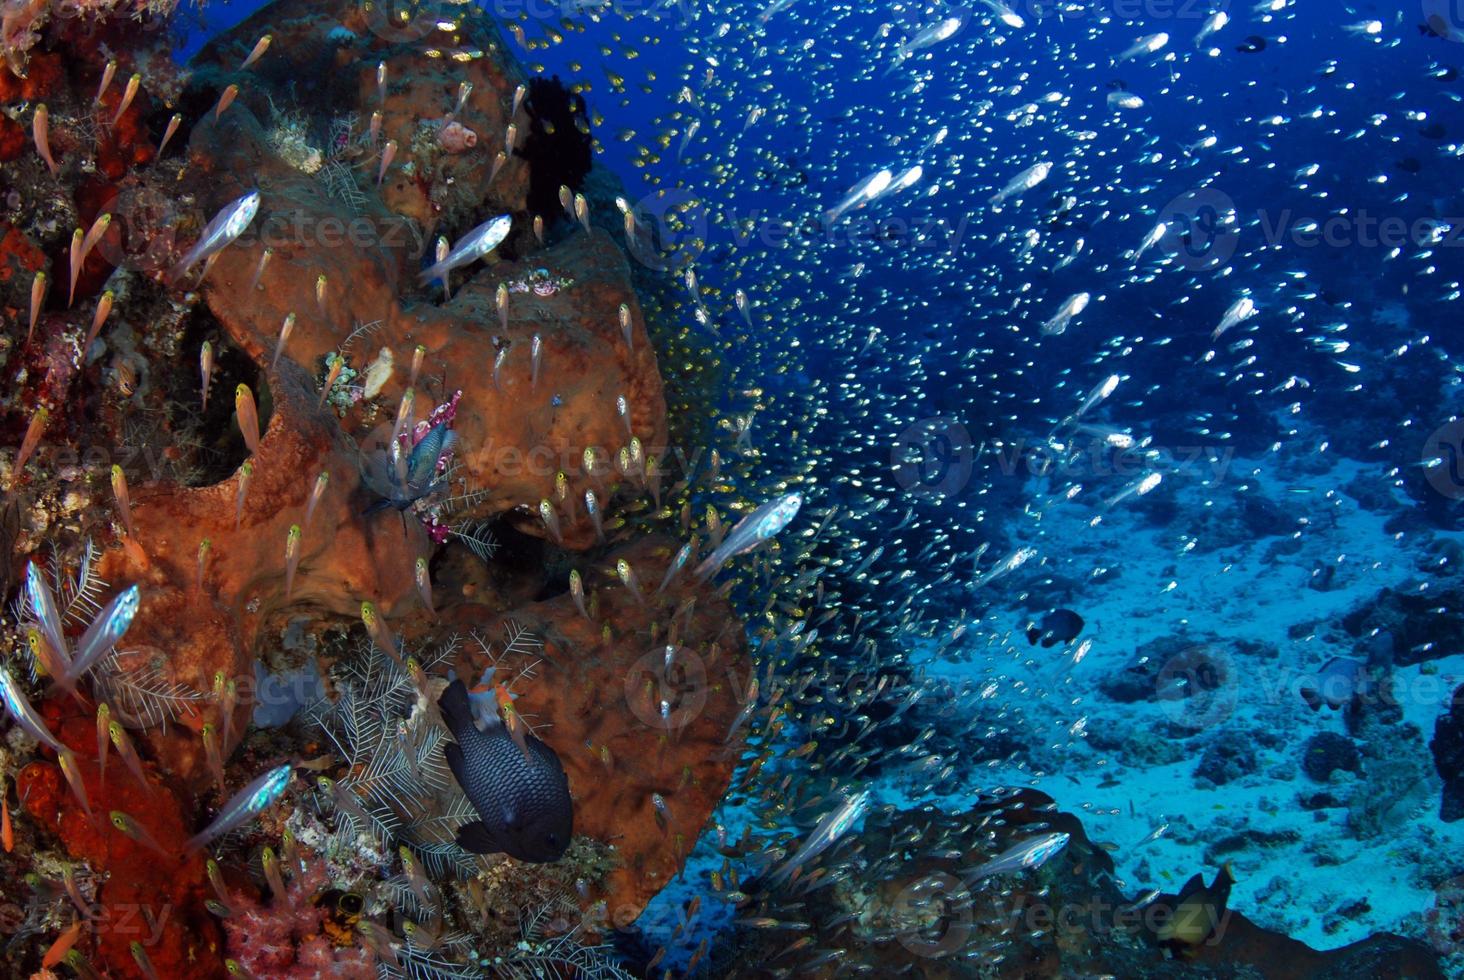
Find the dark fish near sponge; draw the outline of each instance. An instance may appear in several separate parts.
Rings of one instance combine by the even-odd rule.
[[[1366,679],[1363,662],[1351,658],[1335,657],[1327,661],[1320,670],[1302,683],[1299,694],[1314,712],[1324,704],[1335,710],[1347,706],[1361,695]]]
[[[1026,634],[1029,644],[1035,645],[1040,641],[1042,648],[1049,648],[1058,644],[1071,642],[1080,634],[1085,625],[1084,619],[1072,609],[1060,608],[1048,612],[1037,625],[1028,627]]]
[[[457,742],[445,744],[444,752],[452,773],[482,819],[461,826],[457,833],[457,843],[468,851],[481,854],[502,853],[526,862],[545,863],[559,860],[572,837],[573,808],[566,776],[556,752],[532,734],[525,734],[527,752],[523,752],[495,714],[486,732],[476,728],[467,690],[461,680],[453,680],[438,701],[444,719]]]
[[[1235,881],[1227,863],[1207,887],[1200,874],[1194,875],[1181,889],[1176,898],[1172,913],[1157,929],[1158,940],[1176,950],[1202,945],[1214,937],[1217,942],[1228,917],[1227,906],[1229,894]]]

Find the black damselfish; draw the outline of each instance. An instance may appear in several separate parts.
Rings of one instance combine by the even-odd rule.
[[[457,743],[445,743],[444,753],[453,774],[481,818],[458,828],[456,842],[468,851],[481,854],[502,853],[526,862],[547,863],[561,858],[572,836],[573,808],[565,773],[557,754],[534,735],[525,733],[526,751],[522,751],[494,713],[485,732],[476,728],[466,688],[461,680],[454,680],[439,699],[439,708]]]

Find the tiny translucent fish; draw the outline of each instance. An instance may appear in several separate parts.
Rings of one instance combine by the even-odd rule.
[[[375,647],[400,662],[400,644],[388,625],[370,601],[361,603],[361,618]]]
[[[388,69],[385,60],[378,63],[376,71],[376,80],[378,101],[384,103],[386,95],[388,74]]]
[[[461,112],[467,100],[474,88],[473,83],[465,80],[459,83],[457,95],[452,115],[454,116]]]
[[[236,509],[235,530],[240,526],[248,489],[252,479],[253,469],[252,461],[247,460],[240,466],[238,487],[236,493]]]
[[[107,290],[100,296],[91,326],[82,347],[83,351],[88,349],[98,336],[113,307],[115,296],[111,290]]]
[[[507,238],[512,226],[512,217],[505,214],[493,218],[471,229],[458,240],[446,257],[419,273],[419,284],[424,286],[433,281],[444,277],[453,270],[477,260],[492,251]]]
[[[115,128],[122,117],[133,102],[141,84],[142,78],[140,74],[133,74],[129,79],[122,98],[119,103],[110,122],[109,128]]]
[[[89,821],[93,819],[93,815],[83,781],[80,776],[77,761],[73,753],[64,746],[58,750],[58,764],[73,794],[81,805]]]
[[[329,319],[327,306],[328,292],[328,277],[323,273],[317,276],[315,287],[315,296],[318,310],[323,319]]]
[[[1091,390],[1069,421],[1076,421],[1098,404],[1110,396],[1117,387],[1121,378],[1115,374],[1105,378]]]
[[[400,400],[394,423],[391,441],[395,446],[401,437],[413,428],[414,414],[415,392],[411,387],[404,390]]]
[[[287,533],[287,539],[285,549],[285,593],[287,600],[291,596],[295,577],[300,558],[300,544],[302,532],[300,526],[296,524],[291,526]]]
[[[183,118],[180,113],[175,113],[170,119],[165,129],[165,131],[157,150],[157,157],[160,158],[163,154],[167,146],[180,127]]]
[[[734,304],[747,326],[752,328],[753,324],[751,315],[749,298],[745,292],[739,288],[734,292]]]
[[[246,445],[251,454],[258,452],[260,437],[259,423],[256,403],[251,389],[246,385],[241,383],[236,388],[235,406],[237,423]]]
[[[197,552],[196,561],[195,587],[199,590],[203,589],[208,558],[211,550],[211,539],[203,538],[200,542]]]
[[[140,606],[140,589],[134,584],[116,596],[97,615],[76,645],[75,655],[62,680],[64,684],[70,685],[83,676],[120,640],[129,628]]]
[[[218,212],[205,228],[199,240],[170,270],[169,279],[175,283],[182,279],[195,264],[213,257],[241,236],[257,215],[262,199],[259,190],[252,190],[233,201]]]
[[[627,398],[623,395],[618,395],[616,399],[616,411],[625,429],[628,438],[633,437],[634,434],[631,428],[630,414]]]
[[[1143,55],[1156,53],[1164,48],[1168,44],[1169,34],[1162,32],[1158,32],[1140,38],[1131,46],[1114,59],[1116,64],[1120,64]]]
[[[218,671],[215,676],[215,686],[214,693],[219,705],[219,713],[223,723],[222,735],[220,743],[221,749],[226,749],[231,743],[231,732],[234,714],[237,703],[237,686],[235,680],[226,677],[223,671]]]
[[[551,501],[544,499],[539,503],[539,514],[546,528],[556,544],[562,546],[564,542],[557,514]]]
[[[436,613],[433,602],[429,565],[426,557],[418,557],[415,564],[414,576],[419,596],[429,613],[436,617]]]
[[[513,97],[510,118],[516,117],[525,100],[528,90],[526,85],[521,84],[516,87]]]
[[[208,341],[204,341],[200,349],[201,404],[201,409],[206,412],[214,365],[214,356],[212,344]]]
[[[31,611],[50,645],[63,664],[71,664],[60,610],[56,605],[56,599],[41,573],[40,566],[29,560],[25,565],[25,597]]]
[[[124,812],[115,810],[110,812],[110,821],[114,828],[129,838],[142,844],[167,859],[175,859],[177,856],[167,851],[146,828],[133,818]]]
[[[31,340],[41,312],[47,290],[48,279],[45,272],[41,271],[36,273],[31,285],[27,343]]]
[[[396,951],[393,934],[370,920],[362,919],[356,923],[357,934],[368,948],[380,958],[383,963],[397,970],[401,970],[401,961]]]
[[[507,161],[507,153],[500,151],[495,157],[486,183],[489,184],[496,178]]]
[[[1071,837],[1068,833],[1052,832],[1018,842],[995,857],[972,869],[961,872],[962,877],[972,884],[986,877],[1009,872],[1037,868],[1065,847]]]
[[[282,898],[287,894],[277,856],[271,847],[266,846],[262,851],[261,860],[265,878],[272,895]]]
[[[85,233],[82,228],[78,227],[74,229],[69,251],[70,284],[68,298],[68,308],[74,305],[75,293],[84,261],[85,255],[83,248]]]
[[[582,578],[578,570],[571,570],[569,574],[569,585],[571,595],[577,610],[584,619],[592,621],[586,606],[586,600]]]
[[[39,674],[53,678],[63,678],[69,659],[63,659],[63,655],[58,655],[48,640],[36,628],[32,627],[27,630],[27,645]]]
[[[1222,9],[1210,15],[1202,24],[1194,39],[1194,44],[1198,47],[1208,38],[1222,29],[1228,24],[1230,19],[1227,11]]]
[[[65,962],[74,969],[76,964],[70,959],[72,953],[77,952],[72,948],[82,935],[83,925],[82,921],[78,920],[62,933],[43,955],[41,962],[42,969],[47,971],[59,964]],[[78,970],[78,976],[88,975]],[[95,971],[91,971],[91,976],[96,976]]]
[[[114,58],[108,61],[104,68],[94,100],[94,104],[99,104],[115,77],[118,67],[118,61]]]
[[[111,468],[111,484],[119,516],[128,535],[133,538],[136,534],[130,503],[130,496],[125,474],[120,465],[114,464]]]
[[[112,222],[112,215],[108,213],[101,213],[93,222],[91,226],[87,231],[82,244],[81,259],[83,263],[106,234]]]
[[[544,224],[542,215],[535,215],[532,226],[534,235],[537,242],[541,247],[545,245],[544,228]]]
[[[507,330],[508,321],[509,299],[509,291],[506,283],[500,283],[497,288],[496,295],[496,305],[499,316],[501,329]]]
[[[225,804],[214,821],[207,827],[185,843],[185,851],[193,852],[220,836],[253,819],[276,802],[289,786],[293,775],[293,764],[287,763],[266,771],[241,790]]]
[[[657,590],[656,594],[662,594],[671,584],[689,560],[694,550],[694,544],[688,543],[681,547],[669,565],[661,583]]]
[[[801,494],[795,492],[765,503],[749,514],[736,524],[723,542],[698,567],[695,574],[704,581],[715,573],[730,558],[756,547],[781,532],[795,517],[802,505],[803,499]]]
[[[59,168],[53,157],[49,142],[49,115],[47,106],[42,103],[37,105],[33,118],[32,126],[34,143],[38,153],[46,164],[53,176],[59,173]]]
[[[589,209],[588,202],[583,194],[577,193],[574,199],[574,214],[587,234],[591,231],[589,216]]]
[[[0,699],[21,729],[38,742],[45,745],[58,753],[66,751],[65,746],[52,734],[27,700],[13,677],[4,665],[0,663]]]
[[[111,722],[109,706],[104,702],[100,702],[97,707],[96,718],[96,730],[98,749],[99,785],[104,793],[105,783],[106,765],[108,760],[109,729]]]
[[[1225,332],[1233,327],[1255,315],[1257,308],[1253,300],[1247,296],[1243,296],[1235,301],[1227,310],[1212,334],[1212,342]]]
[[[216,123],[221,117],[222,113],[228,109],[236,99],[239,90],[237,84],[231,84],[225,88],[216,105],[214,113],[214,119]]]
[[[630,307],[626,304],[620,304],[618,311],[619,322],[628,351],[633,350],[633,322]]]
[[[401,845],[398,852],[411,890],[423,908],[432,907],[435,901],[431,894],[431,884],[409,848],[405,845]]]
[[[224,788],[224,769],[222,752],[219,740],[218,731],[212,723],[205,723],[201,733],[205,751],[206,761],[217,788],[222,792]]]
[[[13,467],[13,479],[17,479],[23,470],[26,463],[38,445],[48,423],[49,411],[43,406],[36,409],[29,423]]]
[[[149,980],[160,980],[160,976],[147,954],[145,948],[141,942],[134,940],[129,943],[129,950],[143,975]]]
[[[410,367],[408,383],[408,388],[415,388],[425,358],[426,348],[421,345],[417,345],[414,350],[412,363]]]
[[[399,146],[395,140],[387,139],[382,152],[376,184],[379,188],[382,184],[386,174],[395,158]]]
[[[616,568],[617,575],[623,584],[632,594],[638,605],[644,605],[645,601],[636,574],[628,561],[622,558],[617,561]]]
[[[1049,336],[1054,336],[1063,334],[1072,320],[1080,314],[1088,305],[1090,301],[1090,294],[1086,292],[1079,292],[1067,298],[1052,317],[1041,326],[1041,334]]]
[[[603,543],[605,539],[603,523],[598,500],[593,490],[586,490],[584,497],[587,513],[595,530],[597,541]]]
[[[864,790],[847,797],[834,809],[823,817],[796,852],[782,865],[770,874],[768,880],[771,885],[782,884],[798,869],[833,844],[857,822],[868,809],[870,798],[870,791]]]
[[[117,720],[111,720],[108,725],[108,735],[113,745],[117,750],[124,763],[142,786],[146,788],[148,784],[140,757],[137,752],[135,747],[125,730]]]
[[[272,36],[269,34],[265,34],[258,39],[249,54],[241,64],[238,70],[242,71],[247,69],[256,62],[268,49],[272,41]]]
[[[327,374],[324,380],[318,399],[317,407],[323,406],[327,397],[332,390],[341,373],[345,363],[344,358],[338,354],[332,354],[327,357]]]
[[[322,471],[315,480],[307,502],[306,510],[301,530],[308,530],[318,506],[328,487],[329,481],[329,471]]]
[[[435,949],[441,942],[442,935],[440,926],[436,927],[417,923],[410,920],[404,920],[402,924],[403,931],[410,945],[418,949],[428,950]]]
[[[224,881],[221,869],[216,860],[208,858],[205,865],[208,879],[220,904],[227,908],[232,903],[232,897],[229,893]]]
[[[296,321],[296,315],[290,311],[283,320],[273,355],[270,368],[272,372],[276,370],[280,358],[293,331]],[[269,250],[266,250],[265,254],[261,256],[260,273],[269,255]]]
[[[518,128],[516,124],[511,123],[506,127],[504,145],[506,151],[511,151],[516,149],[517,143]]]
[[[996,193],[989,198],[989,204],[999,204],[1013,197],[1019,197],[1026,192],[1046,180],[1052,169],[1052,163],[1043,161],[1026,168],[1011,179]]]
[[[501,369],[506,359],[508,352],[508,348],[499,349],[495,357],[493,367],[493,381],[495,389],[502,391],[501,378]]]

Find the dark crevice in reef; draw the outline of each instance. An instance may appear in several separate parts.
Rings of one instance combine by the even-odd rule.
[[[195,308],[183,323],[183,333],[172,365],[154,379],[164,398],[160,412],[150,413],[152,424],[143,429],[156,458],[170,461],[173,481],[192,487],[209,486],[229,479],[250,454],[235,418],[235,394],[238,384],[247,385],[253,393],[257,408],[261,438],[268,427],[272,402],[265,375],[250,358],[227,342],[221,326],[206,308]],[[206,340],[213,348],[214,360],[207,406],[202,406],[202,378],[198,352]]]
[[[581,95],[571,92],[556,75],[548,79],[538,77],[531,79],[525,106],[531,121],[528,137],[517,153],[530,164],[530,186],[526,202],[532,213],[544,216],[547,224],[565,216],[559,200],[559,187],[568,186],[572,192],[579,191],[592,166],[593,144],[589,131],[585,101]]]

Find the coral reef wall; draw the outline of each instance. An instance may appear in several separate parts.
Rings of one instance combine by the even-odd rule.
[[[725,747],[748,677],[746,640],[727,599],[685,576],[660,589],[680,543],[646,530],[675,513],[656,467],[669,439],[662,379],[625,256],[579,194],[587,163],[548,135],[585,126],[583,101],[552,80],[529,86],[486,17],[456,10],[456,26],[397,24],[371,5],[280,0],[208,44],[183,72],[171,62],[161,8],[133,23],[102,7],[69,21],[39,3],[25,26],[7,22],[8,68],[0,68],[0,304],[5,320],[0,428],[20,451],[5,458],[7,583],[21,582],[28,560],[89,597],[68,607],[62,647],[79,647],[98,599],[135,585],[141,598],[117,649],[71,699],[27,687],[64,754],[30,741],[16,744],[23,860],[7,880],[32,872],[49,901],[33,908],[39,933],[68,921],[51,875],[87,882],[86,908],[147,907],[158,930],[138,958],[124,930],[91,928],[67,955],[118,975],[217,976],[234,971],[421,957],[461,963],[483,953],[494,890],[534,892],[623,926],[673,877],[728,784],[737,753]],[[249,721],[282,707],[268,677],[315,677],[320,689],[289,697],[326,707],[363,660],[431,662],[420,688],[420,706],[393,722],[423,742],[400,757],[442,770],[430,703],[449,668],[474,681],[487,667],[514,680],[511,706],[561,758],[575,806],[576,853],[596,857],[557,886],[514,879],[512,858],[456,853],[469,885],[413,908],[437,924],[411,931],[382,882],[411,870],[393,832],[362,836],[384,852],[374,865],[343,862],[367,788],[328,803],[309,784],[365,787],[370,778],[322,741],[299,744]],[[248,780],[283,761],[303,764],[278,810],[218,845],[227,885],[206,883],[204,855],[182,846]],[[664,695],[678,649],[738,680],[700,686],[706,704],[684,720],[666,716]],[[486,259],[431,276],[420,270],[499,214],[512,229]],[[287,925],[283,910],[345,891],[382,924],[332,931],[323,912]],[[116,689],[135,692],[115,748],[96,738],[98,701]],[[505,625],[537,639],[534,658],[460,642]],[[258,211],[212,246],[222,216],[254,192]],[[24,629],[6,638],[13,673],[31,673]],[[119,825],[113,811],[139,819],[158,851]],[[447,818],[427,795],[408,824]],[[296,833],[319,848],[324,865],[295,848]],[[530,189],[555,209],[530,212]]]

